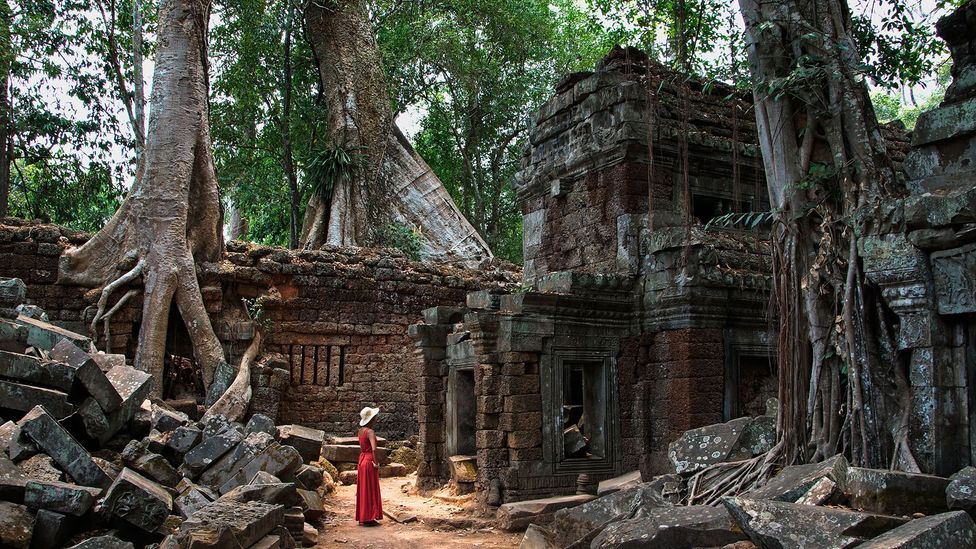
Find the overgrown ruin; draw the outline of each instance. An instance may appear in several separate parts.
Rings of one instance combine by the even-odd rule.
[[[152,450],[152,433],[124,445],[127,468],[166,456],[185,478],[247,492],[279,473],[301,485],[301,474],[316,478],[299,491],[316,493],[326,466],[308,472],[320,456],[339,465],[335,480],[348,480],[356,450],[350,441],[361,406],[379,406],[385,414],[377,430],[390,441],[418,437],[417,489],[434,490],[447,484],[455,495],[472,494],[482,510],[500,508],[499,522],[506,529],[529,528],[523,547],[618,546],[672,519],[689,533],[677,547],[718,540],[776,547],[779,532],[755,518],[764,513],[785,525],[790,535],[882,547],[929,532],[956,531],[967,547],[976,544],[976,529],[967,515],[976,505],[952,486],[975,484],[976,428],[976,70],[976,4],[970,2],[938,25],[952,52],[954,81],[941,107],[923,114],[911,135],[895,125],[883,127],[885,142],[907,190],[877,205],[887,222],[858,237],[858,253],[868,280],[882,291],[879,309],[896,317],[895,354],[908,365],[910,393],[908,444],[922,475],[853,467],[842,454],[816,464],[787,467],[759,490],[701,502],[688,479],[707,468],[760,457],[776,445],[777,327],[770,304],[773,266],[768,219],[757,214],[770,209],[751,95],[723,84],[701,82],[665,69],[634,48],[615,48],[592,71],[567,75],[537,113],[515,186],[524,219],[523,270],[488,258],[476,269],[410,260],[397,250],[329,246],[298,251],[231,241],[219,261],[202,263],[197,273],[204,303],[226,358],[206,392],[187,329],[178,314],[170,314],[160,395],[149,408],[157,434],[204,430],[226,448],[210,461],[194,462],[192,452],[208,443],[199,435],[172,460],[169,437]],[[90,237],[58,227],[7,218],[0,225],[0,275],[26,283],[20,311],[0,326],[29,323],[32,311],[90,340],[128,374],[142,327],[143,298],[137,295],[112,311],[109,322],[94,322],[100,290],[58,283],[58,260]],[[179,484],[188,513],[175,512],[170,492],[146,487],[124,469],[110,477],[100,466],[68,474],[93,490],[70,488],[88,514],[93,500],[105,496],[108,513],[154,534],[183,532],[160,527],[173,512],[187,525],[234,514],[214,493]],[[41,430],[84,432],[79,456],[124,432],[148,393],[143,377],[110,432],[66,420],[80,411],[115,413],[120,403],[98,401],[98,391],[86,386],[82,404],[73,385],[40,410],[8,385],[26,383],[48,395],[50,382],[0,368],[1,411],[48,454]],[[238,364],[258,330],[265,338],[259,360],[252,368],[249,416],[262,425],[192,425],[233,380]],[[313,505],[274,505],[241,496],[278,537],[319,515]],[[161,508],[152,516],[131,518],[102,488],[136,491]],[[6,339],[0,366],[11,354],[66,361],[65,351]],[[273,447],[289,465],[274,472],[256,460]],[[18,434],[5,437],[7,457],[17,462]],[[531,513],[515,504],[544,499]]]

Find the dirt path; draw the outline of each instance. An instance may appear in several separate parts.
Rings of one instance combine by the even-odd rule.
[[[340,486],[325,502],[326,514],[319,526],[320,531],[317,548],[371,549],[405,549],[412,548],[449,549],[475,547],[490,549],[507,549],[519,547],[522,533],[511,534],[491,527],[487,519],[476,517],[474,511],[430,497],[405,494],[401,487],[410,481],[404,478],[380,479],[384,510],[390,512],[400,512],[417,516],[419,520],[405,524],[399,524],[387,517],[378,526],[366,527],[360,526],[354,521],[355,499],[355,486]]]

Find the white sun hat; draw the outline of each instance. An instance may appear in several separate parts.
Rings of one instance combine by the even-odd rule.
[[[360,413],[361,419],[359,423],[360,426],[366,426],[380,411],[379,407],[373,408],[367,406],[362,409]]]

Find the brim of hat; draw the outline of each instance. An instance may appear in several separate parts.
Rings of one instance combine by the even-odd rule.
[[[366,418],[360,420],[360,426],[364,426],[370,422],[375,416],[379,414],[379,407],[369,409],[369,412]]]

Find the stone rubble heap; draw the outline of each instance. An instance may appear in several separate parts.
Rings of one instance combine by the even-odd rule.
[[[714,464],[746,459],[766,451],[775,438],[775,421],[769,416],[743,418],[690,431],[671,444],[669,453],[674,472],[642,482],[637,472],[600,483],[599,496],[580,495],[506,504],[499,509],[500,526],[527,527],[521,549],[589,548],[618,548],[629,547],[677,549],[708,548],[741,549],[825,548],[976,549],[976,468],[967,467],[949,478],[887,470],[868,469],[851,466],[842,454],[818,463],[785,467],[762,487],[724,499],[715,506],[687,505],[689,479],[697,472]]]
[[[314,545],[318,536],[315,525],[324,513],[322,497],[334,487],[333,467],[319,455],[325,432],[292,425],[278,426],[267,416],[255,413],[245,425],[218,415],[198,423],[160,400],[146,400],[154,386],[152,376],[126,365],[124,356],[97,353],[90,339],[41,321],[43,312],[22,307],[26,288],[19,279],[0,279],[0,417],[13,420],[0,424],[0,546],[20,549],[62,547],[85,548],[285,548]]]

